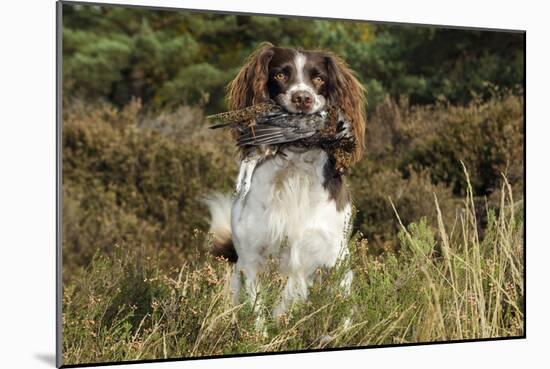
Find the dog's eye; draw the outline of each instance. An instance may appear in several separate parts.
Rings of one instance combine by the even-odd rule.
[[[324,83],[324,81],[323,77],[322,77],[318,75],[319,76],[315,76],[312,80],[315,84],[319,84],[320,85]]]
[[[273,78],[276,80],[281,81],[285,79],[286,79],[286,77],[285,73],[281,72],[277,73]]]

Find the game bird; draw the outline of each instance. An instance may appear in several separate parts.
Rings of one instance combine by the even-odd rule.
[[[237,185],[237,192],[242,198],[247,194],[254,168],[265,158],[282,153],[280,149],[289,145],[301,147],[317,147],[321,148],[334,158],[337,171],[343,174],[351,163],[352,154],[356,144],[354,136],[347,134],[348,123],[338,108],[332,107],[312,114],[292,113],[286,111],[279,105],[272,101],[267,101],[243,109],[216,114],[208,117],[210,121],[219,122],[210,127],[211,129],[228,128],[232,130],[237,146],[242,149],[243,159],[251,164],[244,167],[244,172],[239,174]]]

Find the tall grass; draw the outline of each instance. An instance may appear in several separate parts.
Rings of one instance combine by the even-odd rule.
[[[79,272],[65,286],[63,296],[63,358],[65,364],[278,351],[499,337],[521,336],[523,332],[524,312],[523,268],[523,202],[514,200],[512,188],[503,176],[499,206],[486,205],[485,211],[486,225],[480,226],[469,178],[466,171],[467,191],[455,219],[444,219],[436,196],[432,202],[438,216],[434,223],[425,218],[407,225],[400,223],[399,252],[388,252],[378,256],[368,252],[369,242],[358,233],[350,241],[350,257],[331,271],[318,270],[319,278],[312,288],[309,301],[295,305],[279,320],[266,320],[266,335],[254,328],[255,314],[252,300],[233,306],[228,286],[232,265],[204,254],[204,236],[197,230],[190,242],[188,256],[180,267],[167,269],[158,262],[160,256],[142,252],[130,244],[117,246],[111,254],[96,253],[88,268]],[[276,304],[285,279],[273,268],[261,275],[261,292],[266,312]],[[344,295],[338,285],[348,266],[355,272],[350,295]]]

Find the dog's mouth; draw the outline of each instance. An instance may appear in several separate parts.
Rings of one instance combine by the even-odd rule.
[[[293,106],[289,106],[283,103],[279,102],[279,105],[287,112],[293,114],[299,114],[304,115],[313,114],[317,112],[317,111],[318,110],[313,107],[307,108],[308,109],[301,108],[297,108]]]
[[[273,100],[287,112],[293,114],[300,114],[307,115],[316,113],[319,111],[323,110],[325,104],[321,102],[315,97],[314,102],[310,107],[305,108],[303,107],[297,107],[296,105],[289,101],[287,94],[278,94]]]

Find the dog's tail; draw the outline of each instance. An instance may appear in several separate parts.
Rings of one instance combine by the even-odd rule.
[[[237,262],[238,256],[233,244],[231,228],[231,211],[233,200],[231,195],[219,193],[213,193],[202,199],[209,209],[211,218],[209,233],[213,234],[213,244],[210,252],[215,256],[219,256],[223,257],[231,262]]]

